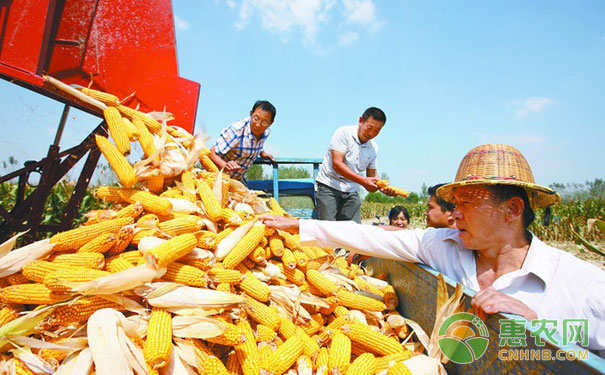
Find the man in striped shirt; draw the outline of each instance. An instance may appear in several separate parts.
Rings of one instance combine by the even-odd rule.
[[[250,112],[250,117],[245,118],[231,124],[227,128],[223,129],[216,143],[211,149],[210,158],[220,169],[224,169],[232,178],[241,180],[246,172],[258,156],[269,159],[273,161],[273,156],[263,150],[264,143],[270,133],[269,127],[273,124],[276,113],[275,107],[269,101],[257,101]]]

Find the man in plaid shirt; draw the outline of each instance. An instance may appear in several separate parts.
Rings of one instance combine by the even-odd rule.
[[[210,158],[220,169],[224,169],[232,178],[240,180],[258,156],[274,160],[272,155],[263,151],[263,145],[270,133],[269,127],[273,124],[276,113],[275,107],[269,101],[257,101],[250,112],[250,117],[245,118],[231,124],[227,128],[223,129],[216,143],[211,149]]]

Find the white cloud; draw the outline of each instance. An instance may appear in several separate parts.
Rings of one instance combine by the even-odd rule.
[[[238,11],[238,19],[235,23],[236,29],[242,30],[249,26],[254,20],[254,16],[258,15],[263,29],[278,36],[285,44],[297,33],[301,33],[303,43],[309,45],[315,45],[322,29],[330,22],[331,25],[336,25],[339,30],[344,29],[339,36],[338,42],[342,45],[354,44],[359,38],[359,32],[364,31],[371,33],[376,32],[384,23],[377,19],[375,6],[372,0],[242,0],[238,3],[234,0],[226,0],[227,5],[231,8]],[[339,14],[334,10],[340,10]]]
[[[339,36],[339,43],[341,46],[345,46],[350,45],[356,43],[359,37],[358,33],[349,31],[344,33]]]
[[[512,103],[516,105],[521,105],[521,107],[517,109],[516,113],[518,117],[524,117],[533,112],[539,112],[544,110],[556,102],[552,99],[547,97],[529,97],[522,101],[513,101]]]
[[[175,25],[178,30],[184,30],[182,31],[188,30],[191,26],[191,24],[189,22],[175,14],[174,17],[175,21]]]

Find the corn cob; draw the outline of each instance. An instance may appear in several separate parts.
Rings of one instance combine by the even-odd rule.
[[[211,257],[206,257],[208,258],[194,259],[182,259],[181,262],[188,265],[192,266],[202,271],[209,271],[215,264],[215,260]]]
[[[276,234],[274,234],[269,237],[269,244],[271,252],[275,257],[282,257],[282,256],[284,252],[284,244],[281,237]]]
[[[150,192],[156,194],[162,193],[164,187],[164,183],[165,177],[159,169],[156,169],[149,173],[147,181],[148,187]],[[161,194],[160,197],[169,197]]]
[[[391,311],[396,309],[398,305],[398,300],[396,292],[393,287],[392,285],[388,285],[383,290],[384,294],[384,298],[385,304],[388,310],[392,310]]]
[[[22,272],[25,277],[32,281],[39,283],[43,283],[45,277],[50,273],[61,269],[65,269],[75,271],[79,268],[68,265],[56,262],[52,262],[41,260],[36,260],[27,263],[23,268]]]
[[[262,324],[257,324],[256,329],[256,333],[255,337],[257,342],[270,342],[274,340],[277,336],[277,334],[274,330],[269,327]],[[282,326],[280,323],[280,327]]]
[[[117,256],[130,262],[136,266],[141,264],[145,262],[145,260],[143,254],[139,251],[129,251],[121,253]]]
[[[176,260],[188,254],[194,249],[197,244],[197,240],[194,234],[189,233],[187,234],[183,234],[170,239],[151,249],[147,252],[157,266],[158,267],[164,267]]]
[[[57,292],[48,289],[45,285],[36,283],[31,283],[29,284],[20,284],[6,287],[0,290],[0,301],[4,303],[13,304],[35,304],[42,305],[51,304],[64,301],[72,297],[71,295]]]
[[[204,209],[208,215],[210,219],[216,222],[222,219],[222,208],[214,194],[208,184],[204,181],[199,180],[197,184],[197,192],[202,202]]]
[[[351,364],[346,373],[348,375],[372,375],[376,373],[377,361],[376,357],[371,353],[366,352],[357,357]]]
[[[206,155],[202,155],[200,158],[200,162],[203,168],[207,171],[217,173],[215,172],[219,172],[219,169],[213,161]]]
[[[157,226],[159,223],[159,219],[157,215],[153,214],[145,214],[138,219],[136,223],[137,228],[138,227],[142,227],[149,228]]]
[[[339,317],[348,315],[350,311],[345,307],[343,306],[336,306],[333,312],[334,316]]]
[[[253,298],[246,296],[246,304],[244,305],[244,309],[248,315],[250,317],[259,324],[263,324],[274,330],[277,330],[280,324],[280,318],[276,312],[268,306],[258,301]]]
[[[234,226],[238,226],[242,224],[242,219],[239,215],[239,214],[232,210],[228,208],[223,208],[221,212],[221,217],[225,225]]]
[[[133,168],[124,156],[108,139],[102,136],[96,135],[95,138],[97,146],[103,154],[123,186],[128,188],[133,186],[137,182],[137,178]]]
[[[146,126],[145,126],[140,118],[136,117],[132,121],[133,126],[136,128],[139,134],[138,140],[145,156],[147,158],[155,154],[156,154],[157,150],[154,139]]]
[[[294,255],[290,249],[286,248],[285,247],[283,254],[281,258],[283,264],[285,268],[289,269],[293,269],[296,268],[297,264],[296,259]]]
[[[185,198],[186,199],[195,202],[196,198],[196,189],[193,177],[191,172],[187,170],[181,174],[181,181],[187,190],[182,192]]]
[[[135,267],[134,266],[134,264],[123,258],[117,257],[112,259],[112,260],[107,262],[107,265],[106,270],[112,273],[115,273],[123,271],[127,269]]]
[[[98,253],[102,254],[106,252],[116,243],[117,239],[116,235],[113,233],[104,233],[94,238],[78,249],[77,253]]]
[[[412,373],[409,369],[404,363],[400,362],[399,362],[394,365],[388,369],[387,374],[388,375],[412,375]]]
[[[207,286],[208,278],[204,272],[196,268],[189,265],[184,264],[177,262],[173,262],[167,265],[167,271],[162,278],[164,280],[203,288]]]
[[[332,339],[329,348],[328,370],[334,374],[344,374],[350,363],[351,353],[351,341],[348,337],[341,333],[336,333]]]
[[[131,217],[136,219],[139,215],[140,216],[144,209],[143,205],[139,202],[135,202],[135,203],[129,205],[123,208],[116,213],[116,217]]]
[[[389,188],[393,190],[395,194],[401,196],[405,198],[409,195],[409,192],[405,190],[391,186],[389,185],[389,181],[387,180],[377,180],[376,183],[380,190],[385,190],[383,189]]]
[[[296,268],[292,269],[284,267],[282,263],[280,262],[278,263],[274,263],[286,277],[288,281],[289,281],[299,286],[302,285],[305,280],[305,275],[300,269]]]
[[[289,216],[281,207],[277,201],[277,200],[273,197],[269,199],[269,206],[273,212],[277,215],[282,216]]]
[[[115,233],[121,228],[126,225],[132,224],[134,220],[131,218],[117,218],[115,219],[107,220],[94,224],[86,226],[82,226],[74,229],[56,234],[50,238],[50,242],[56,244],[53,251],[74,250],[80,248],[90,240],[90,239],[106,233]]]
[[[230,375],[241,375],[243,374],[240,363],[234,350],[233,350],[228,353],[227,359],[225,363],[225,367],[229,374]]]
[[[175,236],[180,234],[196,232],[203,224],[199,217],[191,215],[186,215],[184,216],[180,216],[174,219],[168,220],[163,222],[158,225],[158,228],[162,231],[172,236]],[[196,241],[197,244],[197,238]]]
[[[109,275],[109,272],[105,271],[80,267],[76,267],[73,269],[60,269],[47,274],[44,279],[44,284],[47,288],[56,292],[67,292],[71,289],[70,284],[74,283],[91,281],[92,280]]]
[[[53,263],[62,264],[70,266],[79,267],[83,267],[95,269],[103,269],[105,265],[105,259],[103,254],[97,253],[67,253],[55,256],[52,260]]]
[[[81,88],[81,92],[109,106],[116,106],[120,104],[118,97],[112,94],[107,93],[100,91],[88,88]]]
[[[235,346],[240,344],[244,341],[245,337],[242,328],[233,324],[226,322],[222,323],[226,325],[226,330],[221,335],[214,337],[205,339],[207,341],[221,345],[230,346]]]
[[[10,285],[25,284],[29,283],[31,281],[21,272],[20,272],[13,274],[6,277],[8,282]]]
[[[368,325],[361,323],[345,324],[341,329],[351,340],[360,344],[367,348],[367,350],[373,353],[384,356],[400,352],[404,352],[405,350],[396,340],[392,340],[378,332],[371,329]]]
[[[269,287],[250,272],[246,272],[243,277],[243,281],[239,284],[239,288],[243,291],[248,295],[262,302],[269,302],[270,291]]]
[[[343,289],[339,289],[336,296],[340,305],[354,309],[365,310],[376,312],[384,311],[387,307],[381,302],[372,298],[350,292]]]
[[[296,335],[302,338],[303,344],[303,350],[304,354],[311,357],[315,357],[318,352],[320,348],[317,342],[310,337],[301,327],[296,327]]]
[[[307,281],[320,291],[324,296],[328,296],[336,294],[337,290],[336,284],[335,284],[329,279],[325,276],[319,271],[315,270],[307,270],[306,277]]]
[[[141,203],[146,211],[159,215],[169,215],[172,209],[172,204],[170,201],[166,200],[148,192],[143,191],[134,189],[121,189],[118,194],[125,200],[131,203],[137,202],[137,201]]]
[[[23,306],[19,304],[9,304],[0,309],[0,327],[1,327],[7,323],[18,318],[19,314],[19,312],[23,310]]]
[[[265,248],[264,248],[260,245],[258,245],[249,256],[249,259],[253,260],[256,264],[263,265],[265,265],[266,261],[266,253]]]
[[[117,108],[120,112],[122,114],[133,121],[133,123],[138,119],[143,122],[143,123],[151,133],[157,133],[161,129],[162,125],[158,121],[143,113],[129,107],[122,105],[118,105]]]
[[[111,202],[119,202],[123,201],[123,200],[119,193],[121,189],[122,188],[110,186],[102,186],[97,189],[96,194],[98,198],[104,200],[102,201]]]
[[[286,341],[273,352],[271,356],[264,359],[261,363],[261,369],[264,369],[268,373],[272,375],[280,375],[287,371],[296,361],[303,351],[303,345],[302,340],[299,336],[295,335]]]
[[[208,375],[229,375],[229,373],[224,365],[219,358],[217,358],[211,350],[199,340],[195,339],[196,340],[192,340],[195,346],[195,352],[199,362],[201,365],[203,372],[197,371],[201,374]]]
[[[271,345],[265,342],[260,342],[258,346],[259,350],[259,355],[262,360],[262,358],[266,358],[271,355],[272,355],[274,351]]]
[[[226,237],[233,232],[234,228],[230,227],[228,227],[221,231],[222,232],[217,233],[217,237],[216,240],[217,244],[219,243]]]
[[[264,225],[254,225],[246,234],[227,255],[223,261],[223,266],[226,268],[233,268],[248,256],[258,245],[263,237],[264,231]]]
[[[49,320],[49,324],[53,326],[64,326],[76,322],[82,322],[87,321],[90,316],[96,311],[103,308],[107,308],[122,309],[122,307],[114,302],[95,296],[87,296],[73,301],[68,304],[59,306],[55,308]]]
[[[145,361],[151,368],[155,369],[163,367],[169,362],[172,349],[172,317],[170,312],[159,308],[153,308],[149,322],[147,332],[147,338],[145,342],[144,352]]]
[[[137,140],[140,136],[140,132],[128,118],[124,117],[121,118],[122,123],[122,127],[123,126],[128,137],[129,141],[133,142]]]
[[[220,283],[239,284],[243,280],[243,276],[241,272],[237,270],[227,269],[220,267],[215,266],[208,271],[208,273],[212,279],[216,282]]]
[[[324,346],[322,347],[321,347],[319,352],[316,358],[315,365],[318,370],[323,367],[327,370],[328,363],[329,359],[329,352],[328,347]]]
[[[116,255],[121,253],[129,246],[133,239],[135,234],[134,232],[134,228],[131,224],[127,226],[123,227],[117,232],[116,237],[116,241],[114,244],[106,253],[107,256],[111,256]]]
[[[404,361],[412,357],[412,352],[406,349],[405,351],[387,355],[377,358],[376,373],[381,372],[387,370],[392,362],[396,363]]]
[[[245,339],[243,343],[235,346],[235,350],[244,375],[257,375],[260,371],[260,356],[254,335],[249,323],[244,320],[240,320],[237,325],[241,328]]]

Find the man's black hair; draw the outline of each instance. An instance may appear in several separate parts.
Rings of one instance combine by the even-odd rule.
[[[408,211],[405,207],[401,206],[397,205],[399,206],[395,206],[388,212],[389,223],[396,218],[402,211],[403,213],[405,218],[406,218],[409,224],[410,219],[410,216]]]
[[[452,212],[456,206],[452,203],[450,203],[437,196],[436,192],[438,188],[444,185],[445,185],[445,183],[441,183],[436,185],[435,185],[428,188],[428,195],[431,196],[435,197],[437,203],[440,207],[443,212],[448,211]]]
[[[535,218],[535,215],[530,205],[528,195],[526,191],[523,187],[512,185],[486,185],[488,189],[492,192],[494,198],[497,202],[501,202],[506,201],[514,197],[520,197],[524,202],[524,210],[522,216],[522,218],[524,229],[526,229],[531,225]]]
[[[386,123],[386,116],[384,112],[380,109],[375,107],[371,107],[367,109],[366,109],[362,115],[362,121],[366,121],[367,119],[371,117],[375,119],[375,120],[384,123],[382,124]]]
[[[271,121],[273,122],[275,118],[276,114],[276,109],[269,101],[263,100],[259,100],[258,102],[257,100],[253,106],[252,111],[253,112],[258,108],[259,108],[270,113],[272,117],[271,116]]]

